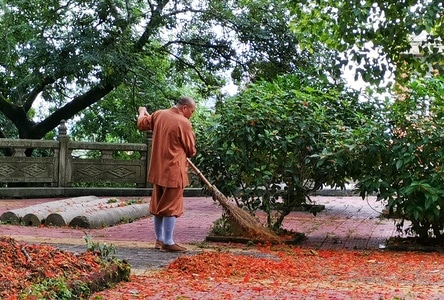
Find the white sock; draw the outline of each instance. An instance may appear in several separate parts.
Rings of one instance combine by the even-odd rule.
[[[159,216],[154,216],[154,228],[157,241],[158,240],[162,242],[164,241],[163,230],[163,217]]]
[[[164,240],[163,242],[168,245],[171,245],[175,244],[173,240],[173,237],[174,229],[176,221],[176,217],[163,217],[163,228]]]

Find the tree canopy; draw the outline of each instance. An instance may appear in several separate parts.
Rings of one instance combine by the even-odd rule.
[[[356,77],[360,76],[366,81],[372,83],[379,83],[387,73],[394,73],[397,82],[401,82],[413,73],[426,74],[432,68],[442,73],[444,65],[443,55],[444,31],[444,6],[441,0],[391,0],[387,1],[361,0],[303,0],[289,2],[292,9],[292,26],[300,41],[303,48],[310,49],[319,43],[328,47],[348,54],[349,58],[358,65]],[[349,59],[345,58],[337,62],[341,66],[349,63]]]
[[[326,76],[330,81],[339,79],[338,70],[352,60],[359,65],[356,75],[371,83],[379,83],[387,73],[394,73],[399,80],[414,71],[429,72],[431,67],[442,72],[443,4],[439,0],[365,1],[344,0],[334,1],[301,0],[297,1],[261,0],[229,1],[153,0],[149,1],[131,0],[70,1],[62,0],[5,0],[0,6],[0,25],[2,41],[0,48],[0,137],[41,138],[57,126],[63,118],[68,121],[96,103],[98,109],[106,98],[113,104],[114,100],[127,109],[152,101],[152,108],[158,107],[157,103],[165,103],[191,89],[200,98],[218,97],[228,71],[237,84],[265,79],[270,81],[281,75],[311,68],[317,77]],[[36,121],[35,111],[40,105],[49,111]],[[415,46],[419,55],[409,54]],[[423,37],[420,42],[413,41],[418,36]],[[124,88],[118,93],[111,95],[118,88]],[[347,56],[337,56],[338,51]]]
[[[289,27],[289,10],[280,1],[270,0],[241,1],[137,0],[107,0],[93,1],[37,0],[29,1],[7,0],[0,6],[0,27],[3,41],[0,47],[1,58],[0,65],[0,112],[9,123],[2,122],[2,126],[15,129],[15,136],[22,138],[41,138],[58,125],[62,119],[69,120],[93,104],[97,104],[118,87],[131,87],[134,94],[122,99],[123,105],[130,106],[146,103],[146,95],[169,100],[177,95],[182,87],[192,87],[201,97],[215,96],[224,84],[223,72],[232,71],[233,79],[240,81],[270,78],[315,63],[308,51],[300,51],[296,37]],[[38,121],[33,120],[33,111],[39,103],[49,109],[49,113]],[[6,137],[7,131],[1,130],[0,137]]]

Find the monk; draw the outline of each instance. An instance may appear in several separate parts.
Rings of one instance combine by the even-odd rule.
[[[151,159],[148,174],[148,181],[154,185],[149,208],[154,218],[154,226],[156,238],[155,248],[163,251],[174,252],[184,252],[188,249],[175,243],[173,238],[176,219],[182,215],[184,210],[183,197],[184,188],[189,184],[187,158],[196,156],[195,137],[190,120],[196,108],[196,102],[190,97],[181,97],[172,108],[156,111],[150,115],[145,107],[139,107],[137,125],[138,129],[142,131],[153,130]]]

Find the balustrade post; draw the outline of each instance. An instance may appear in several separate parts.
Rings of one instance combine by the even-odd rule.
[[[65,120],[61,120],[60,124],[58,128],[58,133],[57,139],[59,143],[58,154],[58,187],[66,187],[68,182],[70,182],[71,174],[70,174],[72,169],[70,165],[70,161],[69,157],[71,154],[68,148],[68,145],[70,137],[67,134],[67,129],[66,125]]]

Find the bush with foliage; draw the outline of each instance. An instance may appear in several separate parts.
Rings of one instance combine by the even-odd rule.
[[[362,163],[363,166],[359,180],[358,188],[362,196],[374,193],[378,194],[379,199],[386,200],[390,212],[394,214],[398,231],[412,234],[422,241],[434,238],[440,241],[444,240],[443,230],[444,226],[444,139],[444,81],[442,76],[430,79],[416,80],[403,90],[396,101],[387,108],[387,118],[388,122],[385,133],[379,129],[379,135],[373,135],[366,149],[361,148],[361,153],[355,157],[355,164]],[[404,229],[404,224],[407,219],[412,223]],[[378,151],[371,152],[371,148]]]
[[[334,160],[322,160],[321,155],[328,144],[334,141],[336,132],[341,132],[348,128],[354,128],[361,125],[361,116],[370,115],[374,111],[358,101],[357,93],[347,91],[340,85],[328,85],[307,80],[302,76],[291,75],[278,78],[273,82],[259,82],[248,87],[245,91],[223,103],[219,103],[212,124],[203,135],[198,136],[199,146],[198,164],[224,194],[232,196],[238,204],[253,213],[259,209],[267,213],[267,226],[280,229],[285,216],[302,204],[310,202],[310,194],[322,188],[326,185],[344,187],[347,177],[346,168],[338,168],[341,164]]]

